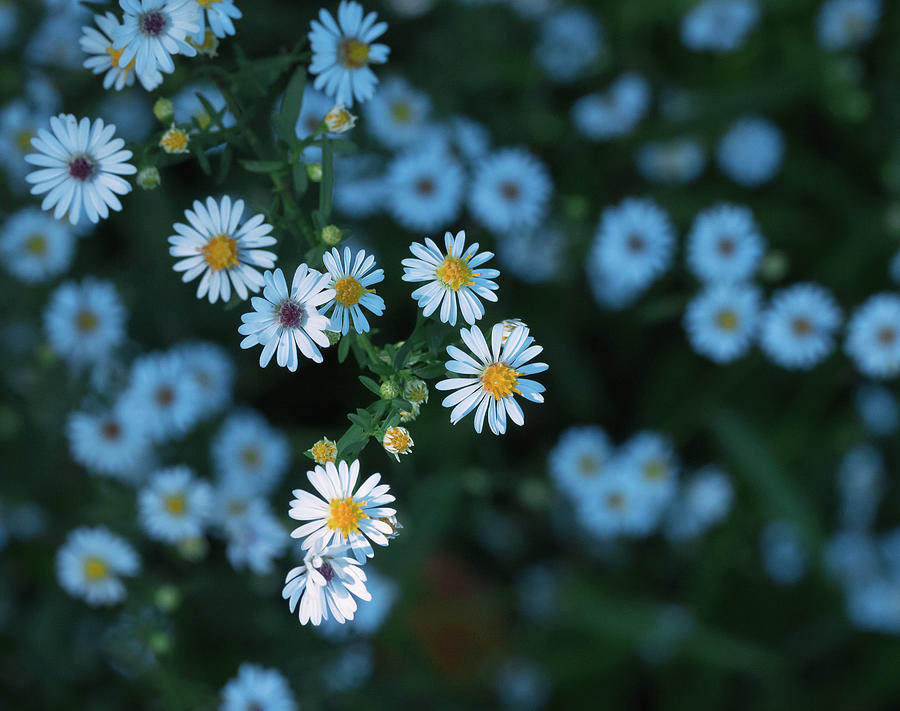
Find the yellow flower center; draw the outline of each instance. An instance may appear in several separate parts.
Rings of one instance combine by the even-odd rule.
[[[196,119],[199,126],[203,131],[210,125],[212,120],[209,114],[204,111],[202,111],[194,115],[195,120]]]
[[[509,366],[502,362],[494,362],[487,366],[482,373],[480,380],[482,384],[483,390],[487,392],[497,400],[510,396],[513,392],[518,393],[517,385],[519,373]]]
[[[606,495],[606,504],[608,508],[617,510],[623,508],[626,502],[623,494],[619,492],[614,492]]]
[[[472,279],[473,273],[472,269],[468,266],[467,261],[448,254],[440,267],[435,272],[437,277],[443,285],[457,292],[463,285],[470,285],[474,283]]]
[[[578,469],[582,476],[594,476],[598,471],[598,464],[599,464],[595,458],[589,455],[583,455],[579,458],[578,465]]]
[[[238,265],[238,252],[237,241],[225,234],[221,234],[212,238],[201,250],[205,260],[211,269],[215,271],[226,269]]]
[[[386,449],[402,454],[407,453],[412,445],[412,440],[408,432],[405,428],[397,427],[389,427],[386,432],[383,443]]]
[[[198,4],[202,7],[206,7],[212,4],[215,4],[220,2],[223,0],[197,0]]]
[[[409,123],[412,117],[412,111],[410,105],[404,101],[392,102],[391,109],[391,113],[394,120],[399,123]]]
[[[345,536],[347,536],[351,533],[359,531],[358,522],[363,519],[368,517],[361,509],[367,502],[357,502],[351,497],[343,499],[332,499],[330,502],[330,513],[327,523],[327,527],[332,530],[337,530]]]
[[[356,38],[348,38],[341,43],[339,55],[340,64],[346,68],[357,69],[363,67],[368,63],[369,49],[369,45]]]
[[[807,319],[803,317],[794,318],[792,325],[794,333],[798,336],[805,336],[810,334],[813,329],[811,322]]]
[[[97,316],[91,311],[87,310],[81,310],[78,314],[76,320],[78,330],[85,333],[95,330],[98,324]]]
[[[183,516],[186,510],[186,502],[183,494],[178,494],[165,497],[164,504],[166,510],[173,516]]]
[[[347,307],[351,307],[357,304],[362,296],[366,293],[366,290],[356,278],[347,276],[340,279],[335,282],[334,287],[336,293],[335,297],[337,302]]]
[[[337,452],[336,443],[325,438],[321,439],[312,446],[311,451],[314,459],[317,464],[324,464],[335,461]]]
[[[89,581],[98,581],[106,577],[108,573],[108,567],[105,561],[96,557],[91,557],[84,560],[84,571],[85,575]]]
[[[32,133],[27,130],[22,130],[15,134],[15,142],[18,148],[23,152],[28,151],[31,147],[31,143]]]
[[[125,48],[119,49],[114,49],[111,45],[106,50],[110,57],[111,64],[115,67],[122,69],[122,71],[127,73],[133,69],[135,65],[135,59],[132,59],[127,66],[123,67],[118,66],[122,54]]]
[[[646,464],[644,468],[644,474],[646,479],[653,480],[657,480],[665,478],[668,473],[668,468],[663,460],[657,459],[653,459]]]
[[[726,331],[733,331],[737,329],[739,321],[736,313],[731,310],[721,310],[716,317],[716,322],[719,328]]]
[[[188,152],[189,135],[185,132],[173,126],[162,137],[159,142],[159,146],[163,148],[166,153],[173,154],[179,154]]]
[[[25,250],[29,255],[39,256],[44,255],[47,251],[46,239],[41,235],[35,234],[28,238],[25,243]]]
[[[254,447],[246,447],[243,451],[241,456],[244,464],[248,467],[255,467],[260,463],[261,457],[259,450]]]

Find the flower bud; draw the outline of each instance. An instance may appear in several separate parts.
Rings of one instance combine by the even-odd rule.
[[[341,230],[336,225],[328,225],[322,229],[322,240],[328,245],[334,246],[340,243],[342,236]]]
[[[410,454],[414,443],[409,432],[405,427],[387,427],[383,440],[383,446],[386,451],[394,455],[399,463],[399,455],[403,455]]]
[[[327,113],[324,119],[328,131],[332,133],[345,133],[354,127],[357,119],[357,117],[351,114],[342,104],[338,104]]]
[[[161,184],[161,177],[158,169],[154,166],[147,166],[139,171],[137,175],[137,183],[143,190],[153,190]]]
[[[341,333],[333,331],[326,330],[325,333],[330,345],[336,345],[340,341],[341,337]]]
[[[320,182],[322,178],[322,167],[320,163],[306,163],[306,169],[307,175],[310,181],[315,182]]]
[[[153,113],[160,122],[164,124],[170,124],[174,119],[174,109],[171,100],[165,98],[161,98],[156,101],[153,108]]]
[[[315,462],[320,465],[324,465],[328,462],[335,462],[337,451],[336,443],[323,436],[323,438],[318,441],[309,449]]]
[[[384,381],[380,387],[380,394],[382,399],[389,400],[399,397],[401,393],[399,387],[394,383],[390,381]]]

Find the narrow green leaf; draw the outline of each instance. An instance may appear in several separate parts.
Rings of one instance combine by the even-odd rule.
[[[308,185],[308,177],[305,164],[302,162],[297,162],[292,167],[292,177],[294,189],[298,198],[302,197],[306,192]]]
[[[373,379],[366,376],[358,376],[360,381],[365,387],[376,395],[380,397],[380,387]]]
[[[370,422],[363,418],[358,415],[352,413],[347,415],[348,419],[354,424],[361,428],[362,430],[367,432],[370,428]]]
[[[343,363],[346,359],[349,352],[350,344],[350,338],[344,335],[339,342],[338,347],[338,362]]]
[[[266,160],[268,161],[254,160],[239,160],[241,166],[250,172],[255,173],[265,173],[265,174],[278,172],[286,168],[286,164],[282,161]]]
[[[275,120],[276,131],[280,139],[290,146],[297,141],[295,127],[300,113],[307,72],[305,65],[299,65],[289,80],[280,110]]]

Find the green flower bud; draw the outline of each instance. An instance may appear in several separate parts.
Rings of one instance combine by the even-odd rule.
[[[162,98],[156,101],[153,108],[153,112],[156,118],[163,124],[168,125],[174,120],[174,111],[172,102],[168,99]]]
[[[336,225],[328,225],[322,229],[322,239],[325,244],[333,246],[339,244],[342,238],[342,232]]]
[[[400,388],[394,383],[390,381],[384,381],[380,387],[380,394],[382,399],[388,400],[396,398],[400,396]]]
[[[141,169],[137,175],[137,183],[143,190],[153,190],[161,184],[161,177],[158,169],[154,166],[149,166]]]
[[[787,273],[789,266],[788,258],[783,252],[776,250],[772,250],[764,256],[760,270],[760,275],[764,280],[772,282],[782,279]]]
[[[326,331],[325,333],[330,345],[334,345],[338,343],[341,338],[341,334],[338,332],[330,331]]]
[[[181,594],[178,588],[172,585],[167,584],[159,587],[156,591],[154,597],[154,601],[156,605],[162,612],[169,613],[177,610],[181,602]]]
[[[310,181],[315,182],[320,182],[322,178],[322,167],[320,163],[307,163],[306,168],[307,175]]]

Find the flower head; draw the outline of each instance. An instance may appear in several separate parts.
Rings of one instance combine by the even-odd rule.
[[[834,347],[834,333],[841,324],[841,312],[830,292],[815,284],[806,283],[795,285],[774,294],[768,307],[761,317],[760,346],[769,358],[782,367],[790,369],[809,369],[827,357]]]
[[[16,278],[27,283],[43,282],[65,271],[71,262],[75,245],[75,237],[72,231],[66,224],[47,215],[35,208],[24,208],[7,219],[0,234],[0,250],[6,269]]]
[[[875,32],[882,12],[881,0],[826,0],[820,7],[816,20],[818,37],[820,45],[827,50],[836,50],[857,48],[867,43]]]
[[[591,93],[577,100],[571,110],[572,121],[579,132],[591,141],[607,140],[631,133],[647,113],[650,103],[650,89],[646,80],[640,75],[633,73],[626,73],[617,78],[604,91]]]
[[[745,187],[754,188],[770,181],[776,176],[781,167],[784,151],[784,138],[779,128],[769,120],[758,117],[745,116],[737,120],[720,140],[717,149],[717,158],[720,168],[731,180]]]
[[[756,0],[705,0],[692,8],[684,17],[681,24],[681,38],[684,45],[691,50],[724,53],[735,51],[741,47],[747,35],[759,22],[760,12]]]
[[[399,155],[389,164],[385,180],[388,188],[386,195],[387,207],[394,219],[405,228],[416,231],[427,231],[437,229],[452,222],[459,214],[465,183],[465,174],[457,160],[440,144],[426,144]]]
[[[613,447],[606,432],[598,426],[577,426],[568,428],[560,436],[556,444],[550,452],[548,459],[548,467],[553,481],[562,492],[574,500],[583,495],[586,486],[605,475],[607,464],[613,456]]]
[[[323,261],[330,278],[329,286],[334,292],[334,296],[319,309],[320,314],[325,315],[328,311],[332,311],[329,326],[330,330],[346,335],[352,322],[353,329],[358,333],[366,333],[370,327],[361,307],[380,317],[386,307],[383,298],[378,295],[369,287],[384,280],[384,273],[381,268],[371,271],[375,265],[375,257],[360,249],[354,256],[349,247],[345,247],[342,254],[335,248],[323,255]]]
[[[123,150],[124,140],[114,137],[116,127],[99,119],[92,121],[85,117],[79,121],[71,114],[61,114],[50,119],[51,132],[39,128],[37,137],[31,139],[31,144],[37,152],[26,156],[25,161],[40,168],[26,175],[26,180],[33,185],[30,193],[37,195],[47,193],[41,205],[42,211],[54,208],[54,217],[58,219],[67,213],[70,223],[76,225],[83,211],[93,224],[108,217],[110,208],[117,211],[122,209],[116,194],[123,195],[131,191],[131,185],[119,176],[134,174],[138,170],[126,161],[132,157],[132,151]]]
[[[319,20],[311,21],[311,30],[308,35],[313,54],[310,72],[316,76],[314,87],[322,90],[338,103],[352,107],[354,99],[362,103],[373,96],[378,81],[368,65],[372,63],[385,63],[390,49],[385,44],[372,44],[387,30],[387,22],[376,22],[378,13],[372,12],[364,16],[362,5],[351,0],[341,0],[338,8],[337,22],[325,8],[319,11]]]
[[[414,406],[420,406],[428,402],[429,392],[427,384],[422,379],[414,379],[406,382],[402,392],[403,397]]]
[[[335,442],[324,436],[312,445],[310,452],[316,464],[323,465],[336,461],[337,447]]]
[[[347,132],[355,126],[357,117],[349,112],[341,103],[336,105],[325,115],[324,120],[328,131],[338,134]]]
[[[78,463],[96,473],[132,481],[138,476],[141,465],[145,464],[150,453],[150,440],[141,424],[126,416],[121,405],[109,411],[98,413],[74,412],[69,415],[66,429],[72,458]]]
[[[855,311],[848,324],[845,350],[854,361],[857,367],[864,375],[874,378],[893,378],[900,372],[900,296],[892,293],[881,293],[871,297]]]
[[[207,35],[212,34],[214,38],[223,38],[228,35],[234,35],[236,31],[232,20],[242,18],[242,13],[235,5],[233,0],[194,0],[201,8],[200,19],[200,28],[193,38],[196,45],[203,45],[210,42]]]
[[[55,563],[59,584],[71,595],[82,599],[92,606],[112,605],[124,599],[126,594],[125,588],[120,576],[135,576],[141,567],[139,557],[130,544],[124,539],[101,526],[94,528],[81,527],[71,532],[63,546],[57,551]]]
[[[404,427],[394,426],[386,429],[383,439],[383,446],[386,451],[394,455],[399,463],[401,453],[402,455],[410,454],[414,443],[408,430]]]
[[[310,522],[297,527],[290,535],[294,538],[303,538],[302,549],[307,550],[318,546],[347,544],[359,562],[375,555],[369,540],[383,546],[388,545],[387,535],[392,532],[392,527],[379,519],[395,515],[395,509],[384,506],[394,500],[387,484],[380,484],[381,475],[377,473],[369,476],[355,492],[359,471],[359,460],[354,460],[349,466],[344,460],[338,463],[327,462],[324,467],[318,464],[314,470],[306,472],[308,479],[320,495],[321,499],[301,489],[294,490],[289,514],[294,520]]]
[[[492,279],[500,275],[498,270],[479,268],[494,255],[490,252],[478,252],[478,242],[465,248],[465,232],[460,230],[455,237],[449,232],[445,233],[445,255],[430,238],[426,238],[424,244],[412,243],[409,248],[416,258],[403,259],[404,273],[402,280],[412,282],[429,282],[411,293],[423,310],[424,316],[429,316],[441,307],[440,320],[455,326],[458,309],[467,323],[473,324],[485,314],[479,297],[496,302],[498,285]]]
[[[140,491],[138,498],[139,517],[142,526],[150,538],[173,544],[202,536],[212,513],[213,493],[209,484],[196,478],[187,466],[175,466],[152,473],[148,484]]]
[[[434,386],[439,390],[456,390],[443,399],[442,406],[451,407],[450,420],[453,425],[475,409],[474,425],[476,432],[481,433],[486,415],[493,434],[505,434],[507,414],[518,425],[524,424],[524,415],[513,395],[517,394],[530,401],[541,403],[544,386],[533,380],[523,377],[545,371],[549,366],[545,363],[528,363],[544,349],[534,344],[528,328],[523,326],[517,329],[503,342],[504,324],[498,323],[492,327],[490,348],[480,328],[461,329],[460,336],[475,358],[453,345],[447,347],[447,353],[453,358],[445,364],[447,370],[467,376],[442,380]]]
[[[264,222],[264,216],[258,213],[240,225],[244,210],[244,200],[232,201],[228,195],[217,201],[208,197],[205,206],[198,201],[194,201],[192,210],[184,210],[189,224],[175,223],[173,229],[177,233],[169,237],[169,254],[179,259],[173,267],[176,272],[183,272],[182,281],[188,282],[202,275],[197,291],[198,299],[208,295],[209,303],[214,303],[221,297],[224,302],[230,299],[232,285],[239,299],[246,300],[249,292],[257,293],[265,282],[257,268],[272,268],[277,258],[274,253],[261,248],[273,245],[277,241],[271,235],[272,227]]]
[[[169,129],[163,135],[160,140],[158,145],[168,154],[183,154],[189,152],[188,144],[189,146],[190,137],[188,133],[178,128],[173,122]]]
[[[478,221],[494,232],[501,233],[534,228],[544,219],[552,189],[552,183],[546,168],[536,157],[524,149],[511,148],[498,151],[489,155],[475,166],[475,175],[469,191],[469,205],[473,215]]]
[[[104,74],[103,89],[113,88],[117,91],[134,84],[136,74],[134,59],[126,65],[120,62],[123,50],[113,48],[113,38],[120,27],[119,19],[110,11],[102,15],[95,15],[94,18],[97,28],[87,26],[83,27],[80,45],[83,51],[90,56],[84,60],[83,67],[91,69],[94,74]],[[162,83],[163,77],[159,71],[154,70],[138,76],[145,90],[152,91]]]
[[[718,363],[730,362],[744,355],[750,347],[756,332],[760,308],[760,297],[758,289],[749,285],[724,283],[711,286],[703,291],[688,304],[684,317],[684,326],[693,350]]]
[[[289,684],[283,675],[275,669],[269,669],[252,663],[244,663],[239,666],[237,676],[228,681],[221,691],[222,701],[220,711],[297,711],[297,705]]]
[[[196,50],[187,40],[201,30],[203,14],[196,0],[119,0],[124,13],[122,23],[113,34],[113,50],[122,50],[118,61],[127,65],[133,61],[138,76],[152,76],[158,73],[171,73],[175,70],[172,54],[182,54],[186,56],[196,56]]]
[[[270,492],[282,479],[290,464],[290,447],[284,434],[270,426],[264,417],[250,410],[239,410],[228,416],[211,442],[211,456],[217,474],[224,479],[241,482],[246,490],[262,494]]]
[[[319,314],[316,308],[336,297],[335,289],[327,287],[332,277],[327,273],[323,274],[301,263],[295,273],[289,290],[281,268],[265,272],[263,297],[253,297],[251,301],[254,311],[243,314],[238,332],[246,337],[241,342],[241,348],[250,348],[257,344],[263,346],[260,356],[260,366],[265,367],[275,354],[278,365],[295,372],[299,364],[297,349],[304,356],[316,362],[322,362],[322,356],[317,346],[328,347],[330,342],[324,332],[329,324],[329,319]]]
[[[705,282],[738,282],[751,279],[759,266],[765,247],[765,240],[760,236],[751,210],[737,205],[721,204],[697,213],[687,238],[687,264],[694,275]]]

